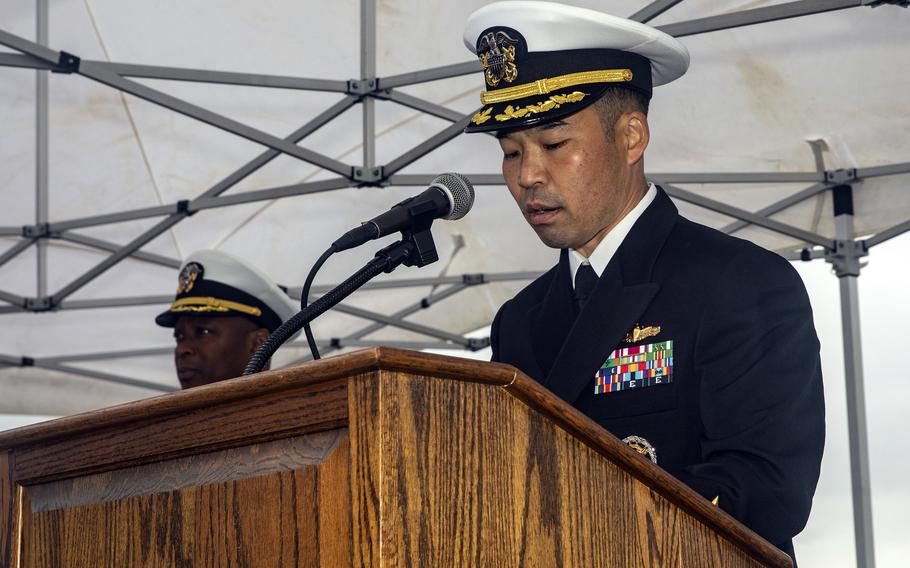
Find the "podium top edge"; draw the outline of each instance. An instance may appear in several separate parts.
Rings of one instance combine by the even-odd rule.
[[[198,387],[116,405],[0,432],[0,451],[43,442],[88,431],[96,428],[117,426],[160,416],[165,416],[205,408],[216,402],[222,403],[340,379],[346,376],[379,370],[402,371],[454,379],[469,377],[471,381],[503,386],[511,384],[520,372],[508,365],[385,347],[373,347],[305,363],[297,366],[267,371]]]

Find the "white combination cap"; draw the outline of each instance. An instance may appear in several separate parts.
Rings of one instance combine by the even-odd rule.
[[[573,113],[596,101],[609,87],[629,88],[650,99],[653,87],[668,83],[685,74],[689,64],[689,51],[676,39],[650,26],[597,11],[550,2],[522,1],[504,1],[483,6],[468,17],[463,37],[465,45],[480,58],[487,87],[481,95],[483,106],[465,130],[469,132],[505,129],[533,125]]]
[[[164,327],[173,327],[180,316],[202,316],[207,317],[230,316],[241,316],[252,320],[272,332],[297,312],[296,306],[282,289],[260,270],[227,253],[215,250],[201,250],[190,255],[186,260],[178,276],[178,285],[175,298],[169,309],[156,317],[156,323]]]

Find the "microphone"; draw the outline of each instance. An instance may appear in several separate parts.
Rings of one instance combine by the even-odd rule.
[[[335,253],[359,246],[370,240],[376,239],[398,231],[403,231],[424,225],[428,226],[435,219],[457,220],[465,216],[474,204],[474,189],[467,177],[457,173],[443,173],[435,178],[428,189],[416,196],[408,198],[393,206],[386,212],[379,215],[344,234],[332,244],[331,248]]]

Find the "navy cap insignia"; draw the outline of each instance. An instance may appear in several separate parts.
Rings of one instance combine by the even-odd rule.
[[[631,331],[624,337],[623,342],[628,343],[636,343],[657,335],[661,332],[661,326],[648,326],[643,328],[638,324],[636,324],[632,331]]]
[[[204,272],[204,268],[201,264],[194,262],[189,263],[183,268],[178,276],[178,285],[176,293],[178,295],[184,294],[192,290],[196,281],[201,278]]]
[[[511,84],[518,76],[518,69],[515,62],[516,56],[516,46],[520,41],[512,37],[506,32],[501,31],[489,32],[480,36],[477,45],[477,53],[484,71],[486,82],[490,87],[496,87],[503,80]]]
[[[653,463],[657,464],[656,449],[644,438],[636,435],[632,435],[621,440],[631,448],[640,454],[649,458]]]

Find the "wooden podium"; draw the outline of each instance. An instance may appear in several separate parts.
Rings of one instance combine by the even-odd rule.
[[[43,423],[0,434],[0,565],[12,567],[442,566],[693,567],[790,566],[789,558],[511,366],[377,348]]]

